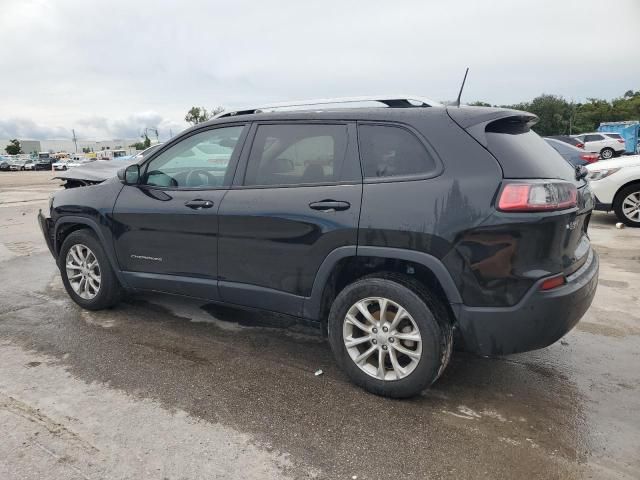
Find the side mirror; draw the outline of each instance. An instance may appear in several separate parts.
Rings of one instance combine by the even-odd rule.
[[[125,168],[118,170],[117,175],[120,180],[126,185],[138,185],[140,178],[140,172],[139,165],[133,164]]]

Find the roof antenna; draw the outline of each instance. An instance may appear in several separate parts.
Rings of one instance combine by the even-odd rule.
[[[460,105],[461,96],[464,88],[469,69],[469,67],[467,67],[465,73],[461,87],[456,101],[454,104],[455,106],[459,107]]]

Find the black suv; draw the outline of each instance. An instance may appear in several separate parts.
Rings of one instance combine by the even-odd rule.
[[[537,117],[521,111],[474,107],[447,107],[395,98],[382,101],[387,107],[284,111],[247,110],[232,112],[187,130],[139,162],[100,184],[60,191],[52,197],[49,212],[39,214],[39,221],[70,298],[86,309],[103,309],[117,303],[123,289],[159,291],[297,316],[322,325],[338,363],[355,383],[374,393],[395,397],[412,396],[436,381],[449,361],[454,339],[461,348],[483,355],[518,353],[550,345],[570,330],[588,309],[597,287],[598,260],[586,232],[594,202],[583,172],[576,170],[529,128]]]

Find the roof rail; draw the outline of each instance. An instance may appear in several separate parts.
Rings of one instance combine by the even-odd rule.
[[[442,104],[427,98],[417,96],[405,95],[381,95],[378,96],[342,97],[336,98],[316,99],[287,102],[275,103],[259,107],[248,107],[221,112],[221,113],[212,118],[218,118],[258,113],[296,107],[310,107],[326,105],[334,105],[373,102],[381,103],[391,108],[425,107],[438,106],[442,106]]]

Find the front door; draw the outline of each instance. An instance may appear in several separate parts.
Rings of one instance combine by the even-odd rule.
[[[361,171],[357,155],[355,126],[348,123],[266,123],[254,125],[251,135],[253,139],[251,151],[243,154],[234,186],[224,198],[219,212],[220,224],[219,257],[219,289],[222,301],[297,315],[301,314],[304,298],[310,295],[315,276],[322,262],[333,249],[344,246],[356,246],[362,187]]]
[[[124,186],[114,206],[114,241],[118,261],[128,283],[135,288],[158,290],[217,300],[217,256],[218,212],[223,198],[231,182],[246,129],[245,125],[233,125],[191,132],[160,151],[141,166],[141,184]]]

